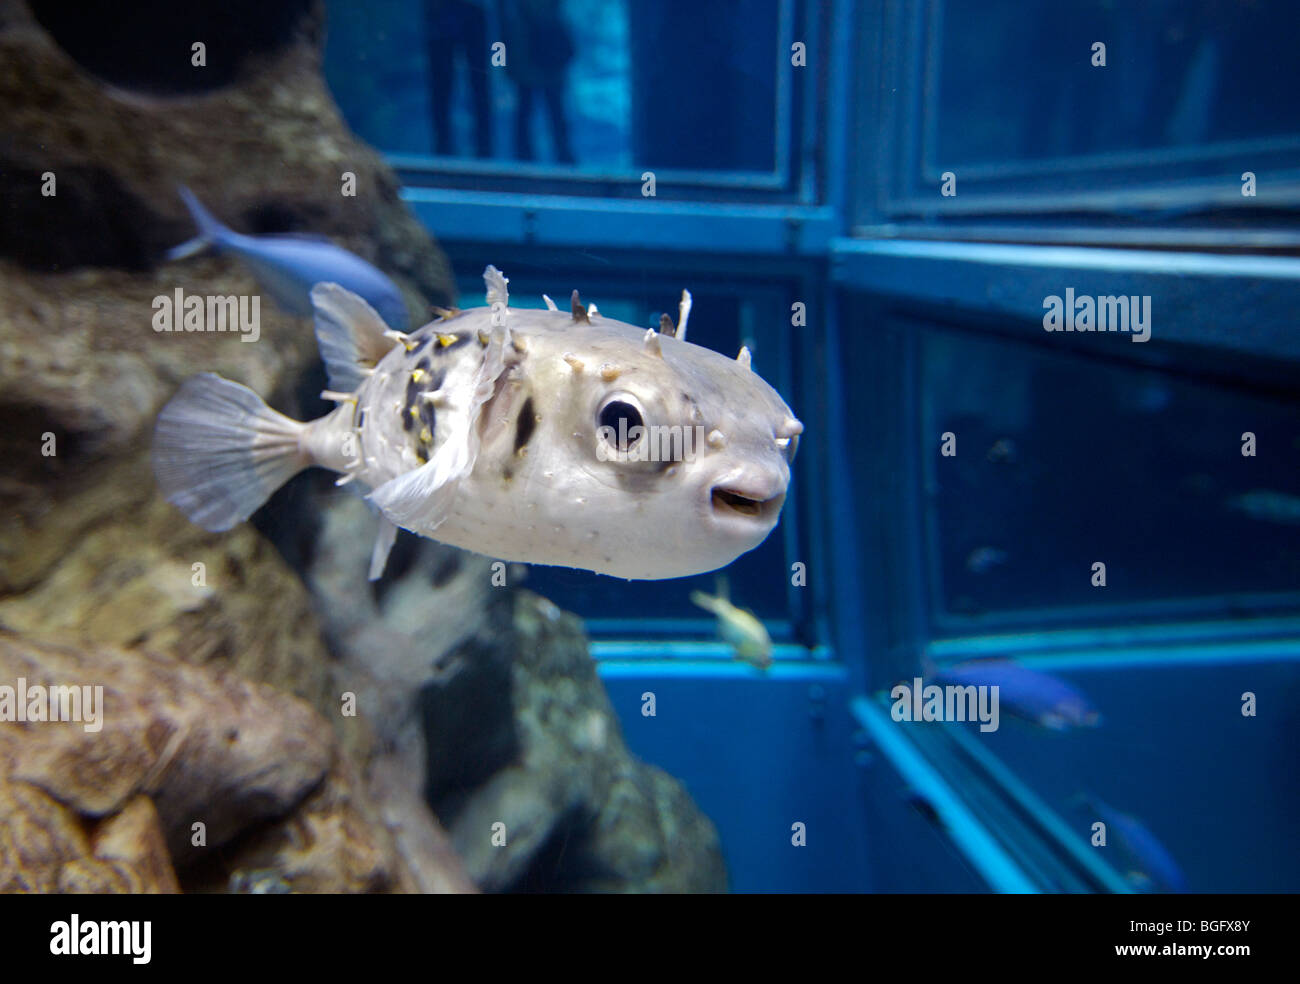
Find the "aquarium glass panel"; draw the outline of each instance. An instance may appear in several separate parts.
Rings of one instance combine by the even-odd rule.
[[[1030,794],[1062,821],[1059,831],[1066,842],[1107,865],[1120,884],[1136,892],[1291,892],[1300,876],[1300,853],[1291,848],[1300,801],[1294,781],[1294,751],[1300,738],[1300,716],[1293,710],[1300,695],[1300,667],[1293,642],[1227,645],[1190,651],[1166,650],[1171,659],[1152,658],[1152,649],[1118,659],[1104,650],[1023,660],[1026,666],[1072,686],[1097,712],[1096,726],[1053,730],[1013,716],[1005,699],[998,730],[982,734],[976,726],[958,725],[966,744],[995,756],[1010,770],[1009,795]],[[1243,695],[1271,694],[1279,709],[1276,714],[1243,714]],[[1097,822],[1106,824],[1106,844],[1093,846]]]
[[[934,4],[936,37],[927,66],[934,105],[929,108],[931,141],[926,158],[948,169],[960,166],[1195,147],[1211,143],[1295,136],[1300,130],[1300,105],[1293,96],[1300,87],[1300,61],[1294,57],[1294,33],[1277,29],[1279,4],[1247,2],[1192,2],[1165,0],[1137,4],[1092,0],[1066,0],[1030,6],[1016,0]]]
[[[1177,374],[1064,355],[1039,347],[929,330],[922,341],[923,432],[932,444],[927,459],[927,525],[932,541],[930,579],[937,613],[976,621],[999,612],[1078,608],[1113,610],[1169,599],[1223,599],[1300,591],[1300,417],[1294,405],[1276,397],[1196,381]],[[956,454],[943,456],[939,434],[953,435]],[[1098,584],[1097,563],[1105,564],[1105,585]]]
[[[648,4],[614,0],[377,0],[363,5],[331,0],[325,70],[331,89],[350,125],[365,139],[389,154],[461,158],[468,160],[551,164],[587,170],[626,168],[747,171],[773,171],[776,162],[779,0],[760,0],[744,5]]]

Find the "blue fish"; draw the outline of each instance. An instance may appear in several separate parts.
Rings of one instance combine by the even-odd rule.
[[[936,681],[943,685],[976,686],[998,686],[999,707],[1017,716],[1051,730],[1061,731],[1079,727],[1096,727],[1100,722],[1100,714],[1087,697],[1064,680],[1046,673],[1030,669],[1008,659],[978,659],[941,667],[934,675]]]
[[[1138,890],[1184,893],[1189,889],[1182,871],[1164,846],[1148,828],[1134,817],[1117,810],[1094,797],[1082,800],[1107,827],[1108,843],[1116,843],[1140,869],[1126,873],[1130,881]]]
[[[973,573],[982,575],[988,573],[997,567],[1006,563],[1008,556],[1006,552],[994,547],[987,546],[974,549],[968,556],[966,562],[967,569]]]
[[[284,310],[299,316],[311,316],[313,312],[310,296],[311,288],[320,282],[333,282],[362,297],[378,312],[390,328],[403,332],[409,327],[409,314],[401,292],[389,277],[369,263],[322,237],[306,235],[247,235],[234,232],[214,217],[187,187],[178,189],[200,232],[197,237],[168,251],[167,258],[173,260],[184,258],[209,248],[238,257],[250,268],[258,280]]]

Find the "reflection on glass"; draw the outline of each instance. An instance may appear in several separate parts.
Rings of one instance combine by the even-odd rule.
[[[1300,719],[1290,710],[1300,689],[1295,660],[1261,645],[1248,653],[1229,643],[1210,653],[1203,647],[1193,660],[1115,662],[1105,649],[1029,660],[1087,693],[1102,713],[1099,727],[1053,731],[1007,718],[995,733],[963,725],[967,737],[991,753],[1062,820],[1067,836],[1137,892],[1280,892],[1293,890],[1300,872],[1300,854],[1291,849],[1300,798],[1283,776],[1291,775]],[[1239,709],[1241,692],[1275,693],[1287,709],[1269,719],[1243,716]],[[1106,844],[1095,843],[1097,822],[1106,824]]]
[[[568,122],[564,104],[568,67],[574,55],[574,44],[562,13],[560,0],[501,0],[503,34],[509,56],[505,69],[515,88],[515,158],[532,161],[536,157],[532,135],[535,108],[542,111],[541,118],[548,125],[554,157],[558,162],[572,164],[574,160],[568,134]]]
[[[1300,425],[1293,407],[1261,396],[1192,382],[1159,372],[1082,360],[1023,346],[928,332],[923,348],[927,433],[958,435],[959,454],[932,462],[933,509],[943,609],[955,615],[979,615],[997,611],[1295,591],[1300,584],[1300,482],[1292,454],[1300,445]],[[1242,456],[1244,432],[1251,432],[1260,446],[1291,449],[1283,454]],[[1106,561],[1107,591],[1091,587],[1090,564]]]
[[[1278,4],[1248,0],[1151,0],[1138,4],[1096,0],[1063,0],[1047,5],[1027,5],[1019,0],[986,0],[980,3],[944,3],[938,7],[937,116],[930,159],[948,166],[1193,146],[1209,142],[1290,136],[1300,132],[1300,106],[1292,96],[1300,85],[1300,63],[1291,52],[1293,38],[1276,27]],[[1098,62],[1097,44],[1104,44],[1105,65]]]
[[[438,155],[454,155],[452,104],[458,75],[467,90],[476,157],[492,157],[491,107],[487,66],[480,55],[488,49],[487,16],[485,5],[471,0],[424,0],[424,27],[426,44],[428,89],[432,110],[434,149]]]
[[[742,7],[632,0],[329,0],[325,72],[347,122],[367,141],[388,153],[571,165],[594,170],[633,167],[769,171],[774,168],[777,128],[774,38],[778,37],[778,0],[757,0]]]

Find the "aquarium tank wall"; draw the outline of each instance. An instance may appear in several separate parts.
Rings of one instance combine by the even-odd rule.
[[[0,539],[0,845],[0,892],[1290,893],[1300,889],[1298,748],[1300,731],[1300,70],[1292,51],[1300,14],[1281,0],[1013,3],[1002,0],[749,0],[742,4],[592,0],[262,0],[89,12],[39,0],[0,1],[0,372],[5,471]]]

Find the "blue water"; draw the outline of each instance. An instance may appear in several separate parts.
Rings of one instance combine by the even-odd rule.
[[[1090,794],[1140,822],[1179,866],[1191,891],[1296,891],[1300,864],[1289,838],[1300,818],[1295,752],[1300,745],[1300,386],[1293,338],[1297,267],[1252,273],[1252,254],[1293,255],[1300,246],[1290,190],[1300,169],[1297,62],[1284,50],[1300,21],[1286,4],[1068,2],[1029,11],[1019,4],[814,5],[766,1],[740,6],[573,1],[549,5],[548,44],[532,49],[495,3],[465,39],[424,38],[425,6],[412,0],[330,1],[326,75],[349,125],[400,165],[410,201],[449,255],[466,296],[489,259],[510,274],[512,295],[564,297],[575,286],[613,317],[653,325],[685,285],[694,292],[691,340],[732,354],[744,343],[808,426],[782,528],[726,571],[733,598],[760,615],[783,648],[769,676],[677,644],[712,640],[715,626],[687,598],[714,578],[636,584],[560,569],[532,569],[527,586],[584,617],[631,749],[677,776],[718,826],[735,891],[1121,891],[1145,888],[1142,857],[1091,845]],[[1063,731],[1006,717],[999,730],[890,722],[883,694],[936,662],[1012,657],[1076,685],[1102,713],[1098,727]],[[1021,262],[1059,290],[1093,277],[1100,293],[1153,294],[1153,341],[1042,332],[1042,291],[1015,272]],[[1244,260],[1239,273],[1160,274],[1157,250],[1184,258],[1225,250]],[[920,261],[946,240],[977,244],[960,258]],[[1124,247],[1099,261],[1043,246]],[[504,37],[512,64],[492,66],[481,49]],[[864,707],[882,708],[892,741],[878,741]],[[902,262],[887,267],[870,246],[897,239]],[[640,715],[642,693],[658,695],[658,717]],[[806,63],[792,64],[793,43],[806,44]],[[449,107],[440,138],[437,100]]]

